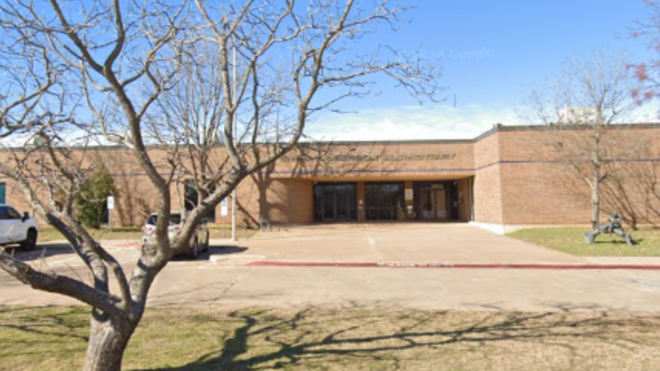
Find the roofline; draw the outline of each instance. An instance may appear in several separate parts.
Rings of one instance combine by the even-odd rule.
[[[561,130],[574,130],[580,125],[551,125],[553,126],[540,124],[534,125],[513,125],[495,124],[492,128],[476,137],[473,142],[477,142],[495,133],[500,132],[532,131]],[[608,125],[606,130],[628,129],[660,129],[660,122],[655,123],[620,123]]]

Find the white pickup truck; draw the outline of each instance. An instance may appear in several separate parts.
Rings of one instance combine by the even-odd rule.
[[[37,243],[38,229],[36,220],[26,212],[22,216],[11,206],[0,204],[0,246],[19,244],[22,249],[26,250],[30,250],[34,249]]]

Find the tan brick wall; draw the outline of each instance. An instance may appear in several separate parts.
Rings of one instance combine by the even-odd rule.
[[[476,142],[474,146],[474,150],[476,173],[474,181],[474,203],[475,221],[485,223],[493,223],[500,224],[503,222],[502,215],[502,198],[500,166],[498,163],[500,156],[499,133],[495,133],[484,138]]]
[[[409,188],[413,181],[459,180],[459,189],[463,199],[459,207],[460,220],[468,220],[469,212],[467,178],[474,177],[473,191],[475,220],[479,222],[505,224],[585,224],[589,218],[589,200],[588,187],[576,175],[574,171],[559,162],[551,147],[544,143],[543,134],[538,131],[502,128],[474,141],[369,143],[349,143],[309,145],[291,154],[260,175],[246,180],[238,188],[239,224],[245,218],[256,224],[263,213],[274,223],[313,223],[314,182],[335,181],[358,182],[358,197],[363,199],[363,182],[376,181],[401,181]],[[155,209],[159,198],[129,150],[102,148],[88,152],[88,163],[103,162],[113,175],[118,191],[113,217],[116,225],[141,225],[147,213]],[[650,214],[649,207],[660,209],[660,199],[650,199],[640,187],[639,169],[656,174],[660,182],[660,126],[615,130],[606,138],[622,150],[644,140],[645,153],[629,153],[626,159],[644,158],[655,161],[634,161],[617,163],[611,166],[621,168],[625,188],[632,190],[629,194],[630,201],[640,213]],[[31,211],[22,196],[9,179],[0,179],[6,185],[6,201],[22,211]],[[164,151],[154,149],[150,153],[162,173],[168,172]],[[224,157],[219,147],[215,156],[219,162]],[[0,151],[0,161],[7,161],[7,152]],[[176,205],[177,188],[172,187],[173,201]],[[364,209],[358,211],[360,220],[364,220]],[[215,212],[220,223],[220,205]],[[604,205],[605,210],[616,206]]]
[[[587,185],[575,177],[574,173],[561,164],[505,164],[500,167],[501,176],[503,221],[504,224],[588,224],[590,212],[589,204],[590,200]],[[582,187],[588,192],[581,195],[575,191]]]
[[[503,224],[588,224],[590,219],[590,188],[572,167],[563,162],[549,143],[566,137],[566,143],[571,143],[568,137],[576,134],[569,131],[550,136],[544,131],[522,130],[499,132],[501,161],[505,162],[501,166]],[[657,159],[660,155],[660,127],[651,129],[609,130],[604,139],[604,146],[623,159]],[[617,167],[629,168],[635,166],[641,166],[654,169],[660,174],[660,163],[648,161],[617,162],[607,166],[607,171],[614,176],[619,173]],[[649,201],[643,199],[641,193],[633,189],[640,180],[631,175],[624,179],[632,202],[640,208]],[[616,208],[602,201],[601,222]]]
[[[288,179],[275,179],[261,180],[254,178],[248,178],[242,182],[237,190],[238,214],[237,218],[240,225],[246,218],[253,225],[258,224],[260,216],[266,216],[273,224],[305,224],[313,222],[313,182],[308,180]],[[231,206],[228,211],[231,213]]]
[[[375,180],[387,180],[432,179],[437,178],[454,179],[473,175],[474,161],[473,145],[468,140],[443,143],[434,142],[374,143],[360,143],[329,145],[318,145],[312,149],[305,147],[293,152],[277,163],[274,169],[273,178],[311,178],[318,180],[342,181]]]

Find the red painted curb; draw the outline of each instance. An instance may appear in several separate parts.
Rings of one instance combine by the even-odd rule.
[[[430,268],[453,269],[533,269],[556,270],[660,270],[660,265],[648,264],[564,264],[542,263],[425,263],[403,262],[340,262],[286,261],[256,261],[246,264],[246,266],[269,267],[342,267],[353,268],[357,267],[366,268]]]

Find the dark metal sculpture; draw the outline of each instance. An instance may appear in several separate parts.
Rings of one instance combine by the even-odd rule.
[[[262,230],[271,230],[271,225],[270,221],[267,217],[263,216],[260,216],[259,227]]]
[[[626,243],[631,246],[637,245],[637,243],[632,237],[629,233],[626,233],[622,226],[621,222],[621,218],[619,217],[618,213],[614,212],[608,220],[610,223],[598,225],[596,229],[585,233],[584,235],[586,243],[591,244],[595,243],[595,239],[598,235],[603,234],[615,234],[625,239]]]

